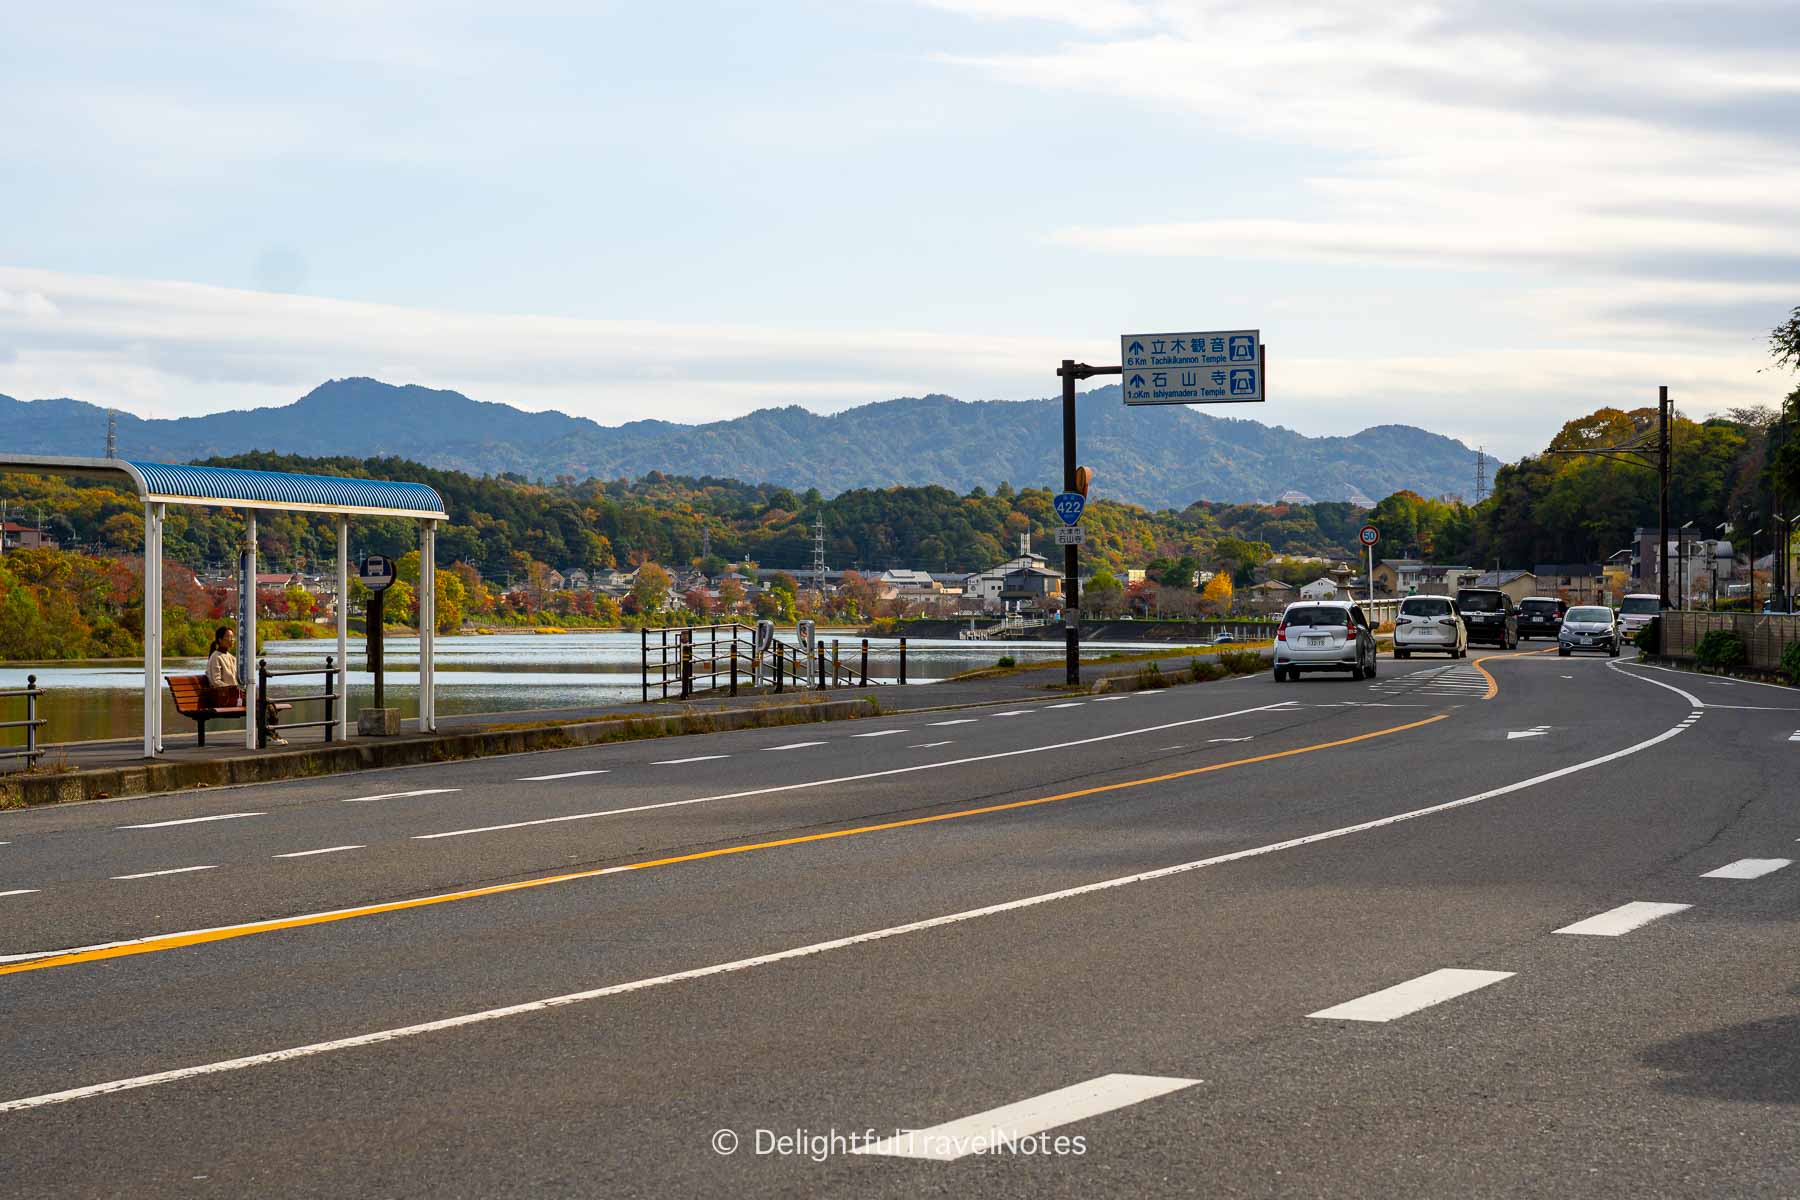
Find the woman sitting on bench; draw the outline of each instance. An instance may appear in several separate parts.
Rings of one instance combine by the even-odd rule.
[[[233,652],[235,644],[235,631],[229,627],[219,627],[209,650],[206,672],[207,699],[214,707],[239,707],[244,705],[243,692],[237,681],[237,661]],[[275,745],[287,745],[286,739],[280,736],[276,728],[278,722],[276,708],[267,697],[261,697],[264,723],[269,732],[269,740]]]

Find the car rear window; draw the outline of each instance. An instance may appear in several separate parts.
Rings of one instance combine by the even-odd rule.
[[[1521,606],[1523,611],[1536,614],[1547,613],[1555,613],[1557,606],[1557,602],[1548,600],[1525,600]]]
[[[1492,611],[1503,610],[1508,607],[1507,599],[1503,593],[1496,591],[1463,590],[1458,593],[1457,599],[1458,607],[1466,611]]]
[[[1323,607],[1298,607],[1288,610],[1283,620],[1289,625],[1310,626],[1343,626],[1349,623],[1346,609]]]
[[[1400,607],[1400,612],[1410,616],[1438,617],[1451,615],[1452,611],[1450,601],[1443,597],[1416,597],[1404,600]]]

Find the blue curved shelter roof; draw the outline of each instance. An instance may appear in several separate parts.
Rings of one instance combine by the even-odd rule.
[[[447,519],[442,497],[430,486],[415,483],[232,468],[161,464],[120,459],[23,455],[0,456],[0,471],[24,471],[129,480],[143,501],[218,507],[242,507],[434,519]]]
[[[286,473],[260,470],[130,462],[143,478],[147,499],[194,502],[241,501],[294,509],[367,512],[378,509],[401,515],[443,518],[444,502],[434,488],[416,483]]]

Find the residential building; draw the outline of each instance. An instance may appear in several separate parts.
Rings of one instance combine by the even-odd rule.
[[[1337,582],[1327,577],[1321,577],[1299,588],[1299,600],[1336,600],[1341,598],[1341,588]]]
[[[1251,612],[1262,614],[1278,614],[1298,597],[1298,589],[1279,580],[1269,580],[1254,585],[1247,589],[1248,607]]]
[[[1557,596],[1575,603],[1595,603],[1601,600],[1605,587],[1605,568],[1598,562],[1583,563],[1553,563],[1537,564],[1533,570],[1542,594]]]
[[[1000,599],[1004,608],[1025,611],[1045,612],[1060,607],[1063,590],[1063,578],[1062,573],[1035,566],[1023,566],[1008,572],[1003,578]]]
[[[57,543],[41,530],[10,521],[0,522],[0,549],[7,551],[38,548],[53,549],[57,548]]]
[[[1402,572],[1410,573],[1423,565],[1422,560],[1400,559],[1382,559],[1377,561],[1372,573],[1374,588],[1379,597],[1392,597],[1408,594],[1402,591]]]
[[[1537,577],[1534,573],[1521,569],[1506,569],[1481,573],[1468,586],[1478,588],[1491,588],[1500,590],[1515,604],[1529,596],[1540,595]]]

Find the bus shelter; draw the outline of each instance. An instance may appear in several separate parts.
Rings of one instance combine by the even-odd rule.
[[[338,736],[349,737],[348,672],[349,523],[354,516],[410,518],[418,522],[420,555],[419,604],[419,725],[423,731],[435,731],[434,657],[436,525],[448,517],[437,491],[423,484],[216,467],[160,464],[113,458],[0,455],[0,471],[96,478],[124,484],[136,493],[144,508],[144,755],[151,758],[162,752],[162,652],[163,524],[168,505],[233,509],[243,512],[246,533],[240,588],[247,587],[250,601],[240,612],[238,638],[244,663],[254,662],[256,643],[257,513],[267,510],[335,515],[337,532],[336,679]],[[258,672],[243,670],[246,747],[257,746]]]

